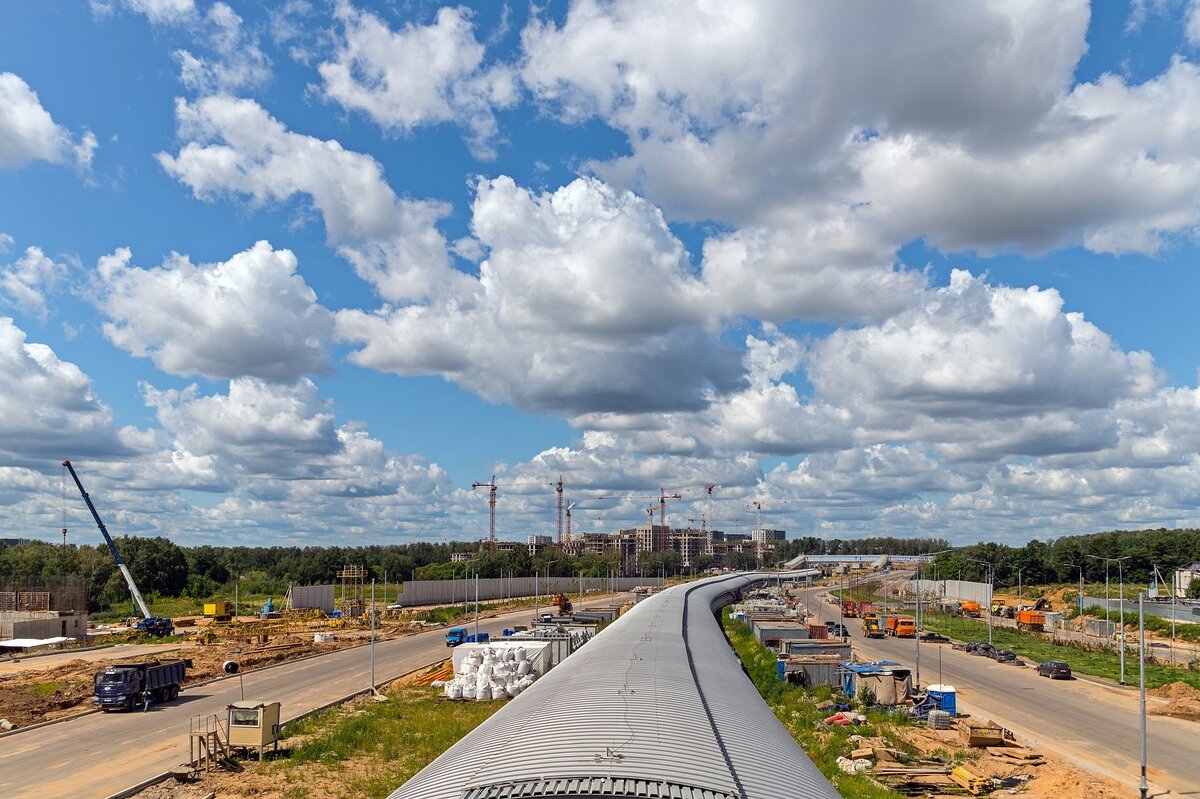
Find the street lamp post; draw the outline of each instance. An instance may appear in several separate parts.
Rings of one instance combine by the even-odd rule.
[[[1119,684],[1125,685],[1125,650],[1123,608],[1123,560],[1131,558],[1131,556],[1113,558],[1090,555],[1088,556],[1106,562],[1106,620],[1111,635],[1112,627],[1110,619],[1110,607],[1111,603],[1109,583],[1109,564],[1112,560],[1118,563],[1119,575],[1119,618],[1122,629],[1117,642],[1119,646],[1120,676]]]
[[[994,590],[994,574],[992,564],[989,562],[981,559],[967,558],[969,560],[985,565],[989,591],[988,592],[987,606],[986,610],[988,622],[988,642],[990,646],[993,642],[992,623],[992,598]]]
[[[916,688],[920,690],[920,656],[921,622],[922,617],[921,608],[922,576],[924,560],[918,558],[917,565],[915,631],[915,651],[915,670]],[[933,553],[927,553],[927,558],[953,551],[949,549]]]

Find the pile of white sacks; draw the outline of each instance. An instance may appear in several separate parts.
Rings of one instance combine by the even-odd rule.
[[[463,658],[455,677],[442,684],[445,696],[451,699],[485,701],[515,697],[533,683],[537,676],[523,646],[496,649],[488,647],[472,652]]]

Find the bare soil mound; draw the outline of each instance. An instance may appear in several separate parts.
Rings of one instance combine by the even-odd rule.
[[[1151,695],[1168,700],[1166,704],[1160,705],[1156,703],[1148,709],[1151,714],[1170,716],[1195,721],[1200,721],[1200,690],[1182,682],[1173,682],[1147,692]]]

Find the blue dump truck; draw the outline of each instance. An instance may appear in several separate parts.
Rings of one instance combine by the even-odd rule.
[[[192,661],[184,659],[162,662],[138,663],[117,663],[100,670],[95,674],[93,703],[103,710],[142,708],[144,704],[143,693],[148,689],[151,693],[151,701],[155,703],[173,700],[178,696],[185,678],[186,669],[191,667]]]
[[[485,632],[481,632],[477,634],[468,634],[466,627],[456,627],[448,630],[446,634],[446,643],[448,647],[454,647],[464,643],[483,643],[489,641],[489,634]]]

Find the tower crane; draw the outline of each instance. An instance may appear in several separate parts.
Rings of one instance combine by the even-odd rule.
[[[174,630],[171,619],[152,616],[140,592],[128,567],[121,556],[89,495],[84,489],[78,476],[69,460],[63,460],[62,465],[70,474],[101,533],[143,617],[135,626],[151,635],[171,635]]]
[[[475,482],[471,485],[473,490],[483,487],[489,488],[489,553],[494,553],[495,549],[495,515],[497,488],[494,473],[489,482]]]
[[[571,535],[571,511],[576,506],[577,502],[571,502],[565,506],[566,526],[566,542],[570,542],[572,540]]]
[[[561,547],[563,543],[563,520],[564,514],[563,481],[561,475],[554,484],[556,492],[557,516],[557,544]],[[569,525],[568,527],[568,541],[569,539]]]

